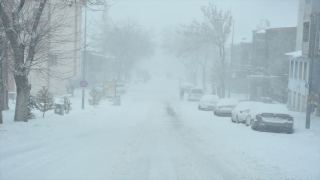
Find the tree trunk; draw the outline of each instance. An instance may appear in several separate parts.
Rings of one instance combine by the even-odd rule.
[[[19,76],[15,75],[15,79],[17,88],[17,95],[15,112],[14,121],[21,121],[28,122],[28,105],[31,86],[29,83],[28,78],[24,76]]]
[[[3,124],[3,117],[2,113],[4,101],[4,92],[2,87],[0,87],[0,124]]]
[[[0,48],[1,46],[0,53],[0,124],[3,124],[3,119],[2,110],[5,109],[6,105],[5,106],[6,102],[4,86],[5,82],[4,78],[7,76],[4,76],[4,71],[7,71],[5,67],[4,68],[6,58],[7,50],[8,45],[6,36],[2,35],[0,35]]]
[[[206,67],[204,64],[202,67],[203,74],[202,75],[203,86],[203,90],[206,91]]]
[[[220,78],[221,90],[221,94],[222,98],[225,98],[225,80],[226,72],[225,68],[226,70],[225,65],[225,54],[224,45],[220,45],[219,48],[221,62],[222,72],[220,74]]]

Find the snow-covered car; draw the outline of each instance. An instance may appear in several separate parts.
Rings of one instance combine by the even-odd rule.
[[[255,130],[259,130],[262,128],[276,129],[280,129],[284,130],[289,134],[293,133],[293,129],[294,121],[293,117],[290,114],[290,112],[286,106],[279,104],[259,104],[256,109],[252,110],[246,120],[246,124],[248,125],[250,124],[252,129]]]
[[[125,83],[116,83],[116,94],[121,95],[126,93],[127,92],[127,88]]]
[[[213,111],[216,104],[218,102],[219,98],[217,95],[203,95],[199,102],[198,109],[201,110],[209,110]]]
[[[263,104],[261,102],[247,101],[245,102],[239,102],[236,107],[232,110],[231,119],[232,122],[243,123],[247,122],[246,121],[246,119],[250,112],[251,111],[258,107],[259,104]]]
[[[222,98],[224,99],[219,99],[219,101],[218,101],[216,106],[214,110],[214,114],[217,115],[228,115],[232,116],[231,115],[232,110],[236,107],[239,102],[237,99],[231,98]]]
[[[203,90],[200,88],[192,88],[189,93],[188,97],[188,101],[198,101],[202,98],[203,94]]]

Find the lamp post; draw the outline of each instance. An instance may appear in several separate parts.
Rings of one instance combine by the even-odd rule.
[[[233,27],[232,38],[231,53],[230,68],[231,73],[233,73],[233,48],[234,44],[233,46],[234,32],[234,19],[232,19],[233,23]],[[231,89],[230,85],[231,87],[231,83],[229,82],[228,97],[229,99],[230,97],[230,93]]]
[[[316,13],[311,14],[310,26],[311,24],[310,33],[309,52],[310,65],[309,66],[309,76],[308,83],[309,87],[308,94],[307,102],[306,121],[305,128],[308,129],[310,129],[310,117],[312,109],[312,102],[313,84],[313,67],[316,51],[315,49],[316,45],[316,39],[317,27],[318,27],[317,23],[319,20],[319,15],[318,17]]]
[[[83,64],[83,81],[85,81],[86,67],[86,39],[87,23],[87,7],[85,7],[85,20],[84,35],[84,49]],[[83,86],[82,91],[82,109],[84,109],[85,95],[85,89]]]

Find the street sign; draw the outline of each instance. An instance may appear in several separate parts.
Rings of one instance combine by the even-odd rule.
[[[106,94],[106,96],[112,96],[112,97],[116,96],[116,82],[112,81],[105,81],[103,86]]]
[[[88,82],[84,80],[80,81],[80,86],[83,87],[87,87],[88,86]]]

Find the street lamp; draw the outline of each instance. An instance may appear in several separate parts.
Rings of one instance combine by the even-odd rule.
[[[87,8],[85,5],[85,20],[84,35],[84,50],[83,65],[83,81],[85,81],[86,65],[86,39],[87,23]],[[84,109],[85,95],[85,89],[83,86],[82,91],[82,109]]]

